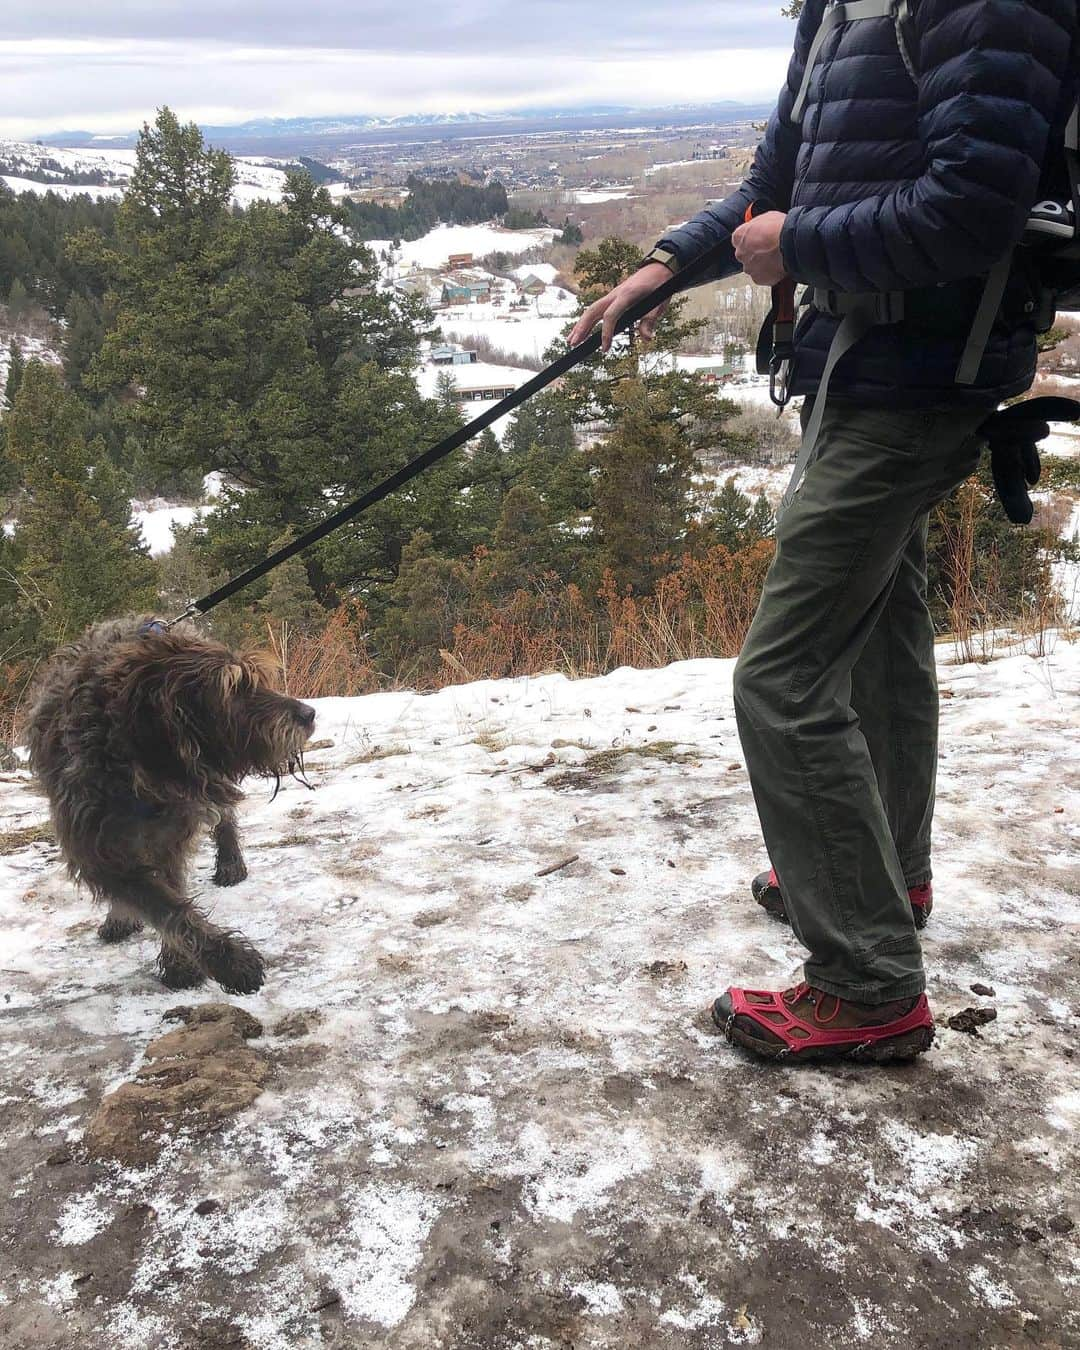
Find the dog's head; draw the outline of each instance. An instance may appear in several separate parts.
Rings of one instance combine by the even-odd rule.
[[[236,784],[246,775],[277,776],[294,768],[314,727],[316,713],[310,706],[278,692],[274,686],[275,663],[261,654],[242,655],[203,637],[188,624],[166,631],[146,631],[144,626],[116,649],[112,682],[115,731],[133,749],[137,775],[151,795],[160,796],[164,783],[203,789],[212,778]]]

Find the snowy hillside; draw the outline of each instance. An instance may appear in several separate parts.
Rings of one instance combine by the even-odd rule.
[[[940,648],[943,713],[935,913],[924,939],[939,1030],[934,1051],[909,1070],[760,1068],[712,1032],[703,1009],[728,981],[786,983],[800,958],[794,937],[750,902],[746,884],[764,861],[732,715],[730,662],[698,662],[574,683],[555,676],[320,703],[309,794],[290,781],[275,800],[256,782],[242,811],[251,878],[230,892],[213,890],[204,849],[196,885],[221,922],[249,933],[271,962],[265,990],[241,1003],[266,1029],[250,1046],[268,1074],[258,1099],[216,1135],[171,1134],[158,1160],[134,1167],[87,1161],[79,1141],[103,1094],[131,1076],[174,1005],[223,1001],[213,988],[180,998],[155,983],[150,939],[103,949],[92,907],[60,873],[55,850],[39,833],[45,809],[19,772],[0,777],[3,1071],[2,1232],[19,1234],[0,1275],[0,1342],[14,1349],[146,1350],[193,1345],[295,1350],[329,1346],[437,1350],[763,1348],[1078,1345],[1077,1024],[1080,647],[1060,641],[1048,661],[1016,655],[984,667],[954,667]],[[998,1014],[978,1035],[949,1028],[948,1019],[973,1004]]]
[[[67,197],[83,194],[98,198],[123,196],[135,163],[136,153],[133,149],[111,148],[60,148],[33,143],[0,139],[0,180],[17,193],[32,192],[40,194],[51,191]],[[278,201],[282,196],[286,177],[283,162],[260,157],[235,157],[237,182],[233,200],[244,207],[259,199]],[[74,175],[84,176],[95,175],[104,179],[102,184],[69,184],[61,180]],[[51,181],[38,181],[42,174]]]

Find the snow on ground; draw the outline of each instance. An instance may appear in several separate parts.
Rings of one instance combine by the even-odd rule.
[[[469,339],[482,337],[506,352],[531,359],[543,359],[551,344],[561,339],[578,307],[577,300],[573,293],[549,284],[544,293],[530,301],[527,309],[517,310],[476,303],[448,308],[438,314],[437,321],[444,335],[449,339],[467,344]],[[538,269],[527,266],[525,273]]]
[[[566,195],[567,200],[581,205],[596,204],[616,200],[620,201],[639,198],[641,194],[635,193],[631,187],[600,190],[594,190],[582,189],[569,191]]]
[[[1080,560],[1056,560],[1052,566],[1054,584],[1063,601],[1065,618],[1067,622],[1074,624],[1080,623]],[[1080,548],[1080,500],[1074,500],[1070,517],[1062,529],[1062,538]]]
[[[553,285],[558,274],[558,270],[553,264],[545,263],[525,264],[511,269],[511,275],[522,281],[531,276],[535,277],[544,282],[548,286]]]
[[[439,327],[447,338],[467,345],[470,339],[482,337],[509,354],[530,359],[542,360],[551,344],[560,339],[567,327],[572,308],[565,314],[557,315],[538,313],[534,310],[510,313],[487,306],[471,305],[444,312],[438,316]]]
[[[0,174],[0,181],[15,194],[33,193],[38,196],[53,193],[62,198],[68,199],[79,196],[87,196],[94,200],[112,199],[119,200],[124,194],[125,188],[113,185],[74,185],[57,182],[46,183],[35,180]]]
[[[95,147],[59,148],[31,143],[0,140],[0,162],[11,166],[48,173],[98,173],[106,179],[105,185],[73,185],[60,182],[43,182],[19,176],[4,176],[0,179],[16,193],[33,192],[40,195],[52,191],[63,197],[88,195],[96,199],[122,197],[137,159],[135,149],[104,149]],[[256,156],[235,158],[237,181],[233,201],[247,207],[257,200],[281,201],[286,176],[282,161]]]
[[[647,177],[668,169],[687,166],[697,164],[703,164],[716,162],[699,158],[692,158],[673,161],[661,162],[648,167],[643,171]]]
[[[395,253],[404,272],[416,267],[434,269],[446,268],[450,255],[471,254],[477,259],[493,252],[516,254],[550,243],[557,231],[547,228],[522,231],[505,230],[491,223],[467,226],[440,225],[419,240],[403,242]],[[367,246],[378,255],[391,248],[391,241],[368,241]]]
[[[39,361],[49,365],[59,366],[62,362],[61,356],[46,340],[17,333],[5,329],[0,331],[0,392],[6,384],[10,359],[10,344],[13,338],[18,346],[25,361]]]
[[[1077,1019],[1080,647],[1058,639],[1048,660],[1017,654],[985,666],[955,666],[940,647],[943,712],[934,914],[924,940],[939,1033],[933,1052],[908,1069],[759,1067],[714,1034],[702,1010],[727,982],[786,983],[799,961],[798,943],[748,899],[747,881],[765,862],[733,721],[730,662],[702,661],[572,683],[555,676],[319,703],[310,795],[290,781],[276,798],[255,783],[241,812],[251,878],[230,891],[213,891],[205,850],[194,883],[220,922],[247,932],[270,959],[265,990],[242,1003],[265,1024],[273,1077],[262,1097],[218,1136],[174,1139],[158,1162],[137,1170],[84,1162],[77,1141],[103,1093],[130,1075],[174,1004],[221,1000],[217,989],[179,998],[156,984],[150,939],[102,948],[91,903],[62,876],[54,848],[28,833],[46,813],[21,772],[0,777],[5,836],[0,864],[3,1149],[0,1341],[11,1350],[147,1350],[220,1344],[271,1350],[385,1346],[395,1350],[614,1348],[996,1346],[1080,1344]],[[946,1018],[969,1005],[990,1003],[999,1015],[977,1037],[949,1029]]]
[[[198,508],[168,505],[163,499],[154,499],[148,502],[133,502],[132,520],[140,530],[143,540],[153,557],[169,553],[174,545],[174,526],[190,526],[200,513]]]
[[[1045,454],[1055,455],[1065,458],[1080,458],[1080,424],[1055,423],[1050,435],[1040,443],[1040,451]]]

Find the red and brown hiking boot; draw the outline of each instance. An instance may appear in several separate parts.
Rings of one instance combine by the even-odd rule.
[[[751,886],[753,898],[771,915],[785,922],[790,922],[775,869],[771,869],[754,877]],[[908,888],[908,896],[916,929],[921,930],[925,928],[933,908],[933,890],[930,882]]]
[[[730,989],[712,1004],[712,1020],[730,1042],[738,1044],[763,1057],[802,1063],[844,1058],[879,1063],[910,1061],[931,1047],[935,1027],[926,996],[878,1005],[863,1005],[826,994],[804,983],[782,992]]]

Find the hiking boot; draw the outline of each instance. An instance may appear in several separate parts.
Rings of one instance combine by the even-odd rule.
[[[845,1058],[876,1063],[908,1062],[931,1047],[935,1026],[926,995],[879,1005],[863,1005],[821,992],[804,982],[783,992],[730,989],[713,1003],[711,1012],[714,1023],[731,1043],[736,1043],[761,1057],[803,1063]]]
[[[790,922],[774,868],[753,878],[751,885],[752,896],[766,912],[784,922]],[[928,882],[908,888],[908,896],[916,929],[921,930],[925,928],[933,908],[932,884]]]

